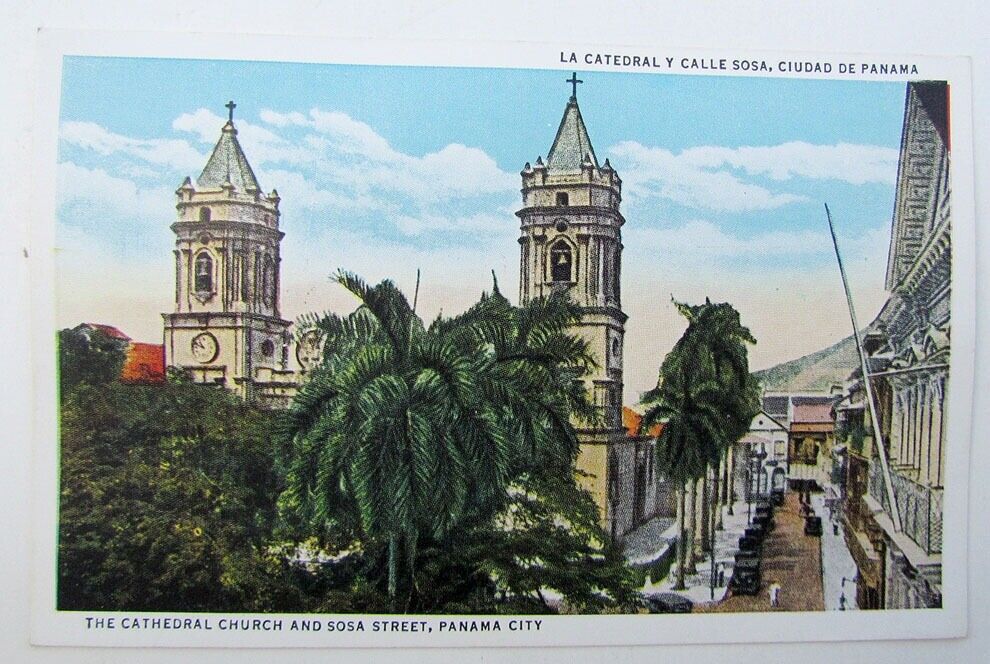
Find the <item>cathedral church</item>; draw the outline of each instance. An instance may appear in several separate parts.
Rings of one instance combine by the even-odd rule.
[[[577,75],[569,79],[571,94],[545,163],[541,156],[522,170],[522,208],[516,213],[520,221],[520,303],[564,290],[583,312],[575,331],[587,341],[597,364],[582,379],[601,417],[596,423],[576,422],[581,446],[577,464],[579,482],[591,493],[602,515],[602,523],[615,541],[648,520],[669,509],[652,459],[656,436],[637,436],[635,413],[622,407],[624,330],[627,317],[621,306],[622,215],[620,209],[622,180],[607,160],[598,161],[577,101]],[[276,189],[265,195],[238,141],[231,101],[227,121],[203,171],[194,183],[188,176],[177,190],[177,221],[170,227],[175,235],[175,311],[163,314],[165,365],[183,368],[196,382],[223,386],[247,399],[273,407],[288,407],[305,373],[319,361],[318,337],[292,338],[291,323],[280,316],[280,199]]]

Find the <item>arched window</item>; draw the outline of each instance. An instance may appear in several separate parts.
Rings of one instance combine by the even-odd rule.
[[[208,253],[204,252],[198,255],[195,260],[195,275],[194,282],[196,293],[208,293],[213,291],[213,261]]]
[[[551,276],[553,282],[568,282],[572,281],[572,274],[573,260],[572,251],[569,245],[563,240],[560,240],[552,246],[550,253],[551,265]]]
[[[211,218],[211,211],[209,207],[204,207],[199,209],[199,222],[209,222]]]

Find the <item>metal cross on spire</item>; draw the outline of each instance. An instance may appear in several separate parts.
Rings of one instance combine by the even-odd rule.
[[[576,72],[573,72],[571,78],[565,81],[572,84],[572,93],[571,97],[576,100],[576,94],[577,84],[584,82],[576,77]]]
[[[224,106],[228,109],[228,120],[232,123],[234,109],[237,105],[231,100]]]

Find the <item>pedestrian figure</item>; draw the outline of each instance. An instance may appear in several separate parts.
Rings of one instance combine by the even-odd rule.
[[[723,587],[725,583],[725,573],[724,564],[720,564],[718,571],[717,579],[718,587]]]
[[[847,601],[845,596],[843,592],[840,596],[839,601],[839,610],[841,611],[845,611],[846,609],[846,603]]]
[[[770,586],[769,591],[770,604],[772,608],[777,608],[779,605],[779,595],[781,590],[781,586],[775,582]]]
[[[833,524],[833,534],[836,536],[840,535],[839,534],[839,526],[837,522],[836,522],[834,523]]]

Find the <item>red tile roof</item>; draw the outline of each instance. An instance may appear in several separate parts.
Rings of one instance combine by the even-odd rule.
[[[121,375],[121,381],[126,383],[159,384],[165,382],[164,346],[160,344],[154,344],[138,342],[131,342],[128,346],[127,353]]]
[[[663,428],[663,424],[656,424],[646,432],[642,433],[639,432],[639,427],[643,417],[629,407],[623,406],[622,411],[622,424],[628,436],[634,437],[643,435],[656,438],[661,435]]]
[[[791,419],[792,424],[797,423],[830,423],[834,422],[831,410],[832,405],[830,401],[825,403],[805,404],[795,404],[793,410],[793,415]]]

